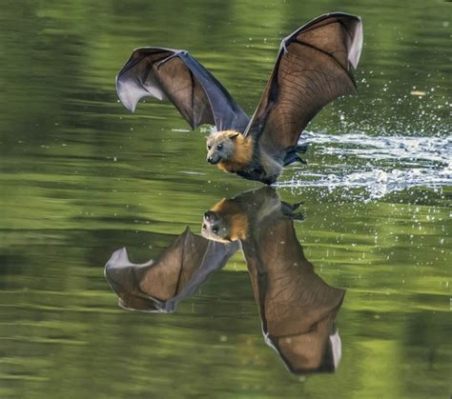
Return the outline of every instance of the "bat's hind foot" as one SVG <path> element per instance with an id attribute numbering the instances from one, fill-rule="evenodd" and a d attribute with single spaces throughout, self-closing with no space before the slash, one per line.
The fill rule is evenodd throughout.
<path id="1" fill-rule="evenodd" d="M 296 162 L 299 162 L 303 164 L 307 164 L 308 163 L 297 154 L 295 153 L 289 153 L 285 156 L 284 161 L 284 167 L 292 164 Z"/>
<path id="2" fill-rule="evenodd" d="M 304 144 L 294 146 L 287 152 L 285 157 L 284 160 L 284 166 L 287 166 L 292 164 L 296 162 L 299 162 L 303 164 L 307 164 L 307 162 L 299 156 L 299 153 L 304 153 L 307 151 L 308 145 L 307 143 L 302 143 Z"/>
<path id="3" fill-rule="evenodd" d="M 301 206 L 302 202 L 291 204 L 282 201 L 281 206 L 281 210 L 284 215 L 292 220 L 300 221 L 304 221 L 304 216 L 302 212 L 296 212 L 296 210 Z"/>
<path id="4" fill-rule="evenodd" d="M 304 154 L 305 153 L 307 152 L 308 147 L 308 143 L 305 143 L 295 146 L 295 152 Z"/>

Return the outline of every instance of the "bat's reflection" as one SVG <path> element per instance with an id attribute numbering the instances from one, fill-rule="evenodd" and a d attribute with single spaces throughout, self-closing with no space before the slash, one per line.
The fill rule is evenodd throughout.
<path id="1" fill-rule="evenodd" d="M 274 189 L 266 187 L 256 191 L 243 193 L 231 199 L 223 199 L 204 214 L 202 226 L 202 237 L 194 234 L 187 229 L 169 246 L 157 260 L 138 265 L 130 263 L 125 249 L 117 250 L 107 263 L 105 270 L 106 278 L 119 297 L 120 306 L 132 310 L 170 312 L 175 310 L 177 303 L 195 292 L 211 273 L 223 267 L 234 252 L 241 248 L 246 261 L 255 299 L 258 305 L 264 337 L 267 344 L 276 350 L 290 371 L 297 374 L 331 371 L 336 370 L 341 354 L 341 341 L 335 326 L 335 319 L 342 303 L 345 291 L 328 285 L 314 272 L 313 265 L 305 258 L 294 228 L 294 220 L 302 218 L 294 206 L 282 202 Z"/>

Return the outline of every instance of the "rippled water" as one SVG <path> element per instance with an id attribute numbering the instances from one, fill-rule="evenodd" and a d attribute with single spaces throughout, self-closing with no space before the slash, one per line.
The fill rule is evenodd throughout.
<path id="1" fill-rule="evenodd" d="M 296 1 L 255 3 L 231 1 L 101 2 L 47 0 L 40 2 L 5 2 L 0 18 L 0 41 L 5 59 L 0 66 L 0 266 L 0 398 L 278 398 L 282 397 L 395 398 L 448 398 L 452 393 L 452 337 L 451 142 L 451 3 L 446 1 L 399 3 L 384 1 L 345 5 L 334 1 Z M 278 198 L 289 204 L 299 203 L 303 220 L 294 220 L 294 231 L 301 246 L 305 266 L 329 286 L 345 290 L 345 299 L 335 317 L 342 355 L 335 373 L 294 377 L 264 337 L 266 319 L 261 317 L 262 306 L 253 294 L 263 281 L 252 279 L 240 250 L 169 315 L 123 311 L 104 276 L 104 265 L 116 250 L 125 246 L 133 264 L 158 258 L 189 225 L 192 232 L 200 235 L 203 213 L 223 198 L 234 198 L 261 185 L 221 173 L 205 163 L 204 130 L 192 133 L 170 104 L 148 101 L 130 115 L 118 102 L 114 89 L 114 77 L 135 47 L 157 45 L 187 49 L 213 72 L 251 115 L 272 66 L 280 38 L 314 16 L 338 9 L 363 16 L 365 31 L 364 51 L 357 75 L 359 95 L 338 100 L 317 116 L 301 139 L 308 142 L 307 164 L 287 168 L 275 188 Z"/>
<path id="2" fill-rule="evenodd" d="M 429 137 L 396 135 L 372 136 L 362 133 L 350 133 L 337 135 L 309 132 L 304 135 L 302 142 L 308 143 L 311 147 L 311 151 L 321 155 L 334 157 L 335 162 L 330 162 L 327 169 L 322 164 L 302 169 L 289 180 L 277 183 L 281 187 L 299 188 L 306 187 L 324 187 L 330 190 L 340 188 L 351 190 L 358 188 L 362 189 L 359 199 L 366 200 L 381 198 L 393 192 L 405 190 L 418 186 L 431 188 L 434 192 L 442 192 L 443 186 L 450 186 L 452 182 L 452 138 L 448 136 L 437 136 Z"/>

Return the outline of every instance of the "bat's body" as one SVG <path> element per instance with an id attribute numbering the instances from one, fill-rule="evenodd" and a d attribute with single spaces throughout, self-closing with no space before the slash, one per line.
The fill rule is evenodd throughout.
<path id="1" fill-rule="evenodd" d="M 283 40 L 272 73 L 253 116 L 249 118 L 218 80 L 186 51 L 161 48 L 144 48 L 135 50 L 117 77 L 117 92 L 122 103 L 133 112 L 140 98 L 150 96 L 171 101 L 193 128 L 203 124 L 215 125 L 217 131 L 207 138 L 208 153 L 207 160 L 225 171 L 237 174 L 245 178 L 270 184 L 276 181 L 284 167 L 302 159 L 297 155 L 307 148 L 298 145 L 300 134 L 312 118 L 327 104 L 340 96 L 354 93 L 356 89 L 351 71 L 358 66 L 362 45 L 362 23 L 358 17 L 342 13 L 332 13 L 318 17 L 300 28 Z"/>
<path id="2" fill-rule="evenodd" d="M 252 137 L 247 137 L 236 131 L 231 130 L 219 132 L 210 135 L 207 140 L 208 155 L 207 159 L 210 164 L 217 164 L 218 168 L 224 171 L 237 174 L 247 179 L 254 180 L 258 180 L 268 184 L 274 183 L 281 172 L 282 166 L 270 156 L 261 148 L 260 148 Z M 221 150 L 217 150 L 220 145 Z"/>

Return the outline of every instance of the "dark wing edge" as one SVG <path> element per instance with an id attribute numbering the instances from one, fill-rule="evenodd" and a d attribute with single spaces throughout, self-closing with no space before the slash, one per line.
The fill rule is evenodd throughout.
<path id="1" fill-rule="evenodd" d="M 134 112 L 139 100 L 146 97 L 153 97 L 158 99 L 171 101 L 193 129 L 203 124 L 214 125 L 217 130 L 223 130 L 232 129 L 243 132 L 249 122 L 249 118 L 224 87 L 214 76 L 186 51 L 173 49 L 148 47 L 135 49 L 129 59 L 116 77 L 116 91 L 121 102 L 129 111 Z"/>
<path id="2" fill-rule="evenodd" d="M 336 12 L 323 15 L 312 20 L 282 40 L 275 65 L 260 101 L 245 131 L 245 135 L 252 135 L 256 140 L 263 138 L 263 145 L 270 154 L 275 155 L 296 144 L 302 131 L 313 117 L 326 105 L 338 97 L 355 93 L 356 87 L 352 72 L 357 67 L 361 54 L 363 39 L 363 32 L 361 18 L 344 13 Z M 331 24 L 340 24 L 333 28 Z"/>
<path id="3" fill-rule="evenodd" d="M 126 309 L 148 312 L 173 312 L 179 302 L 193 294 L 207 279 L 211 274 L 223 267 L 239 247 L 238 243 L 224 244 L 208 240 L 198 235 L 193 234 L 188 227 L 160 254 L 157 260 L 151 260 L 142 264 L 134 264 L 129 260 L 126 248 L 116 250 L 107 262 L 104 269 L 104 275 L 112 290 L 117 294 L 119 306 Z"/>
<path id="4" fill-rule="evenodd" d="M 260 224 L 260 232 L 258 236 L 251 236 L 242 242 L 242 247 L 261 321 L 262 332 L 266 343 L 276 351 L 290 372 L 302 375 L 321 372 L 331 372 L 336 369 L 341 357 L 341 339 L 334 324 L 345 295 L 345 290 L 330 286 L 315 272 L 314 267 L 304 256 L 302 246 L 298 240 L 292 220 L 277 210 L 264 224 Z M 281 248 L 280 242 L 284 242 L 284 248 Z"/>
<path id="5" fill-rule="evenodd" d="M 335 21 L 327 21 L 328 19 L 337 18 L 342 25 L 348 36 L 347 44 L 347 58 L 352 68 L 357 69 L 362 50 L 363 40 L 363 29 L 361 17 L 341 12 L 332 12 L 313 19 L 291 34 L 282 42 L 282 46 L 289 44 L 301 31 L 307 32 L 309 29 L 318 27 L 319 24 L 324 21 L 328 24 Z M 346 71 L 353 82 L 354 82 L 354 78 L 348 67 Z M 323 51 L 320 48 L 319 51 Z"/>

